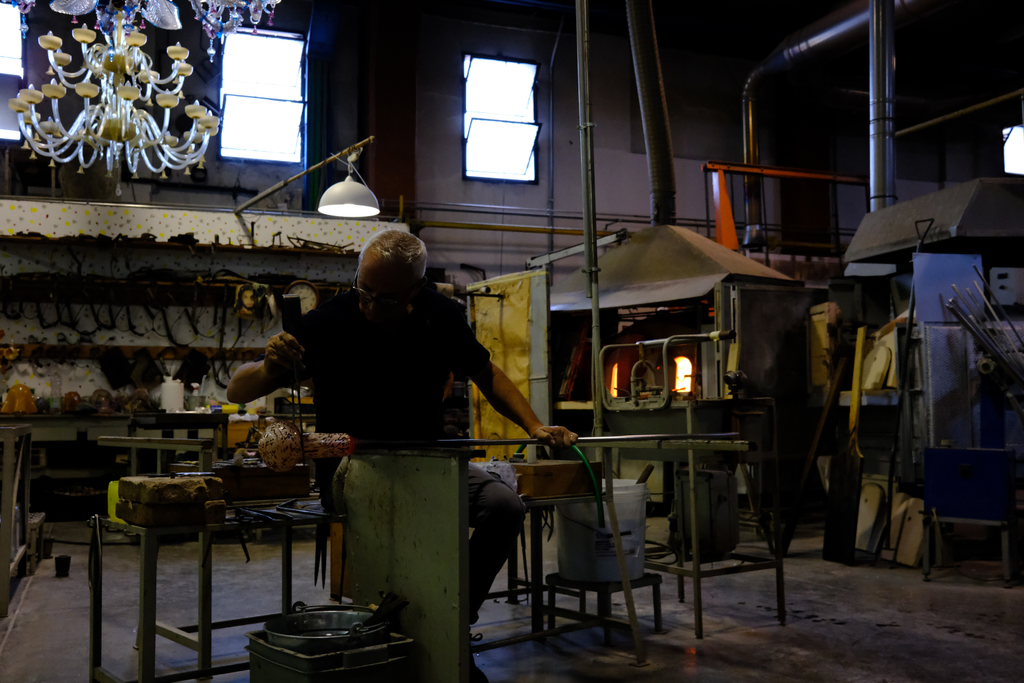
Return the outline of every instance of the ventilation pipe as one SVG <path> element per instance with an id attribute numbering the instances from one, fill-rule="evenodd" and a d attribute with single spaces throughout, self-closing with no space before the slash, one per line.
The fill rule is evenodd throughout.
<path id="1" fill-rule="evenodd" d="M 863 44 L 868 40 L 871 14 L 868 0 L 855 0 L 785 38 L 774 51 L 750 72 L 744 86 L 742 98 L 743 114 L 742 118 L 744 163 L 760 164 L 757 112 L 757 92 L 763 79 L 768 75 L 797 68 L 810 63 L 819 63 L 838 57 Z M 760 185 L 756 177 L 746 175 L 744 185 L 745 208 L 747 228 L 743 246 L 759 246 L 765 243 L 761 222 L 761 202 Z M 957 0 L 895 0 L 893 28 L 910 23 Z"/>
<path id="2" fill-rule="evenodd" d="M 651 0 L 626 0 L 629 33 L 646 148 L 651 189 L 651 225 L 669 225 L 675 222 L 675 180 L 669 120 L 653 17 Z"/>
<path id="3" fill-rule="evenodd" d="M 892 205 L 896 202 L 895 181 L 894 128 L 895 62 L 895 39 L 894 0 L 870 0 L 871 19 L 869 37 L 870 71 L 869 102 L 869 135 L 870 139 L 869 166 L 870 210 L 875 211 Z"/>

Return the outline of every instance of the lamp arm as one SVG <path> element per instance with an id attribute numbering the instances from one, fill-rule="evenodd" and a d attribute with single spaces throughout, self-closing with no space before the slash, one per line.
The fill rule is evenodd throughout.
<path id="1" fill-rule="evenodd" d="M 240 216 L 243 211 L 266 197 L 274 193 L 296 180 L 321 167 L 368 145 L 374 142 L 375 136 L 371 136 L 335 154 L 291 177 L 260 193 L 234 210 L 235 216 Z"/>

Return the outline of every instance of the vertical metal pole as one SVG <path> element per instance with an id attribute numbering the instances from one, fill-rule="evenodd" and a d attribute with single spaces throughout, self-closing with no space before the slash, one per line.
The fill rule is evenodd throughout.
<path id="1" fill-rule="evenodd" d="M 293 528 L 290 526 L 285 526 L 282 530 L 283 537 L 282 544 L 282 614 L 286 615 L 290 613 L 292 601 L 292 561 L 293 539 Z M 343 585 L 339 589 L 339 596 L 340 598 L 344 590 Z"/>
<path id="2" fill-rule="evenodd" d="M 198 536 L 199 567 L 198 588 L 197 646 L 198 664 L 198 669 L 209 669 L 212 665 L 212 546 L 212 534 L 207 532 L 201 532 Z M 202 469 L 204 465 L 200 464 L 200 471 L 209 471 Z"/>
<path id="3" fill-rule="evenodd" d="M 140 590 L 138 636 L 138 683 L 153 683 L 155 676 L 156 611 L 157 565 L 159 537 L 153 530 L 146 530 L 141 534 L 140 551 Z"/>
<path id="4" fill-rule="evenodd" d="M 554 80 L 554 65 L 564 21 L 564 14 L 561 19 L 549 63 L 549 115 L 548 120 L 549 136 L 548 191 L 548 224 L 552 231 L 548 236 L 548 252 L 554 252 L 554 208 L 555 200 L 554 193 L 555 189 L 554 182 L 554 160 L 555 138 L 554 118 L 555 114 L 554 99 L 555 95 Z M 554 265 L 549 263 L 546 268 L 551 274 Z"/>
<path id="5" fill-rule="evenodd" d="M 760 165 L 759 135 L 757 111 L 756 92 L 760 71 L 754 71 L 744 86 L 742 103 L 743 149 L 743 163 L 756 165 Z M 761 186 L 756 177 L 744 174 L 744 197 L 746 221 L 746 229 L 743 244 L 748 245 L 760 244 L 764 240 L 763 227 L 759 222 L 762 213 L 761 208 L 762 199 Z"/>
<path id="6" fill-rule="evenodd" d="M 531 574 L 530 587 L 531 615 L 531 631 L 535 633 L 544 629 L 543 590 L 543 528 L 541 515 L 531 511 L 530 515 L 531 535 L 531 543 L 530 570 Z"/>
<path id="7" fill-rule="evenodd" d="M 89 566 L 90 605 L 89 658 L 89 682 L 93 683 L 97 680 L 96 671 L 102 664 L 102 544 L 101 527 L 98 516 L 93 516 L 94 523 L 90 543 Z"/>
<path id="8" fill-rule="evenodd" d="M 15 503 L 17 496 L 14 489 L 16 454 L 15 448 L 16 438 L 13 434 L 3 433 L 3 453 L 0 457 L 3 466 L 2 477 L 2 489 L 0 489 L 0 552 L 0 567 L 5 573 L 9 571 L 8 551 L 12 546 Z M 8 573 L 7 578 L 0 582 L 0 617 L 7 617 L 9 608 L 11 592 Z"/>
<path id="9" fill-rule="evenodd" d="M 576 0 L 576 6 L 581 153 L 581 168 L 585 254 L 585 270 L 587 277 L 587 296 L 592 300 L 592 398 L 594 416 L 593 435 L 598 436 L 603 433 L 603 371 L 601 365 L 601 341 L 594 194 L 593 125 L 591 119 L 589 89 L 589 24 L 587 0 Z M 613 492 L 613 475 L 608 456 L 608 449 L 600 448 L 599 452 L 605 476 L 605 499 L 608 510 L 608 522 L 611 527 L 625 600 L 633 635 L 635 654 L 639 665 L 646 665 L 646 653 L 639 629 L 628 570 L 626 566 Z"/>
<path id="10" fill-rule="evenodd" d="M 870 102 L 869 125 L 870 147 L 870 210 L 873 211 L 890 206 L 896 202 L 894 137 L 895 21 L 894 0 L 870 0 L 870 22 L 869 37 L 870 71 L 869 96 Z"/>
<path id="11" fill-rule="evenodd" d="M 777 604 L 777 611 L 779 622 L 785 626 L 786 618 L 784 576 L 783 562 L 785 553 L 782 540 L 781 491 L 779 464 L 779 457 L 777 443 L 778 423 L 776 406 L 773 400 L 771 407 L 772 423 L 772 444 L 771 455 L 774 465 L 774 473 L 773 510 L 774 518 L 772 526 L 774 531 L 775 544 L 776 576 Z"/>

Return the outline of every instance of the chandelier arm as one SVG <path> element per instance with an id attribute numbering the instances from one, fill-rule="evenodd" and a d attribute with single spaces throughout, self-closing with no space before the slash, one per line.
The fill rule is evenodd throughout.
<path id="1" fill-rule="evenodd" d="M 179 64 L 185 63 L 180 60 L 176 60 L 170 74 L 165 78 L 161 79 L 159 78 L 151 80 L 159 85 L 164 85 L 172 82 L 179 77 Z"/>
<path id="2" fill-rule="evenodd" d="M 142 159 L 151 172 L 156 173 L 163 171 L 166 165 L 160 157 L 160 152 L 159 148 L 156 148 L 156 153 L 161 163 L 155 166 L 151 161 L 147 150 L 142 150 L 141 155 Z"/>
<path id="3" fill-rule="evenodd" d="M 79 147 L 78 153 L 80 165 L 84 168 L 90 168 L 100 156 L 100 149 L 87 139 L 82 141 L 84 144 Z M 85 159 L 85 149 L 86 143 L 92 150 L 92 156 L 87 162 Z"/>
<path id="4" fill-rule="evenodd" d="M 47 51 L 48 59 L 51 67 L 60 80 L 63 85 L 71 90 L 75 87 L 68 79 L 78 78 L 84 74 L 86 70 L 84 66 L 75 72 L 68 72 L 56 64 L 54 57 L 56 52 Z"/>
<path id="5" fill-rule="evenodd" d="M 53 121 L 57 124 L 62 137 L 69 138 L 74 137 L 74 129 L 77 124 L 77 116 L 75 122 L 72 126 L 72 129 L 66 129 L 62 122 L 59 111 L 58 100 L 51 98 L 51 102 L 53 114 Z"/>

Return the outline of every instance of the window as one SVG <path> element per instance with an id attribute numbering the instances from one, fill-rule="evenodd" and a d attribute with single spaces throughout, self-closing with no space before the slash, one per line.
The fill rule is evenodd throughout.
<path id="1" fill-rule="evenodd" d="M 1006 174 L 1024 175 L 1024 127 L 1020 126 L 1015 126 L 1003 130 L 1004 146 L 1004 170 Z"/>
<path id="2" fill-rule="evenodd" d="M 464 165 L 466 177 L 476 179 L 495 179 L 528 182 L 536 181 L 535 146 L 540 126 L 536 123 L 534 93 L 537 65 L 533 63 L 476 57 L 467 55 L 464 60 L 465 98 L 464 129 Z"/>
<path id="3" fill-rule="evenodd" d="M 303 59 L 304 43 L 301 37 L 261 32 L 257 35 L 238 33 L 228 35 L 224 49 L 221 96 L 222 115 L 221 152 L 222 157 L 297 163 L 302 162 L 302 131 L 305 109 L 303 94 Z"/>
<path id="4" fill-rule="evenodd" d="M 0 94 L 6 99 L 16 97 L 20 86 L 20 80 L 24 74 L 22 59 L 23 41 L 21 31 L 21 14 L 16 6 L 0 2 Z M 18 127 L 16 114 L 6 106 L 0 114 L 0 140 L 18 140 L 22 137 Z"/>
<path id="5" fill-rule="evenodd" d="M 22 52 L 21 15 L 16 6 L 0 2 L 0 73 L 23 77 Z"/>

